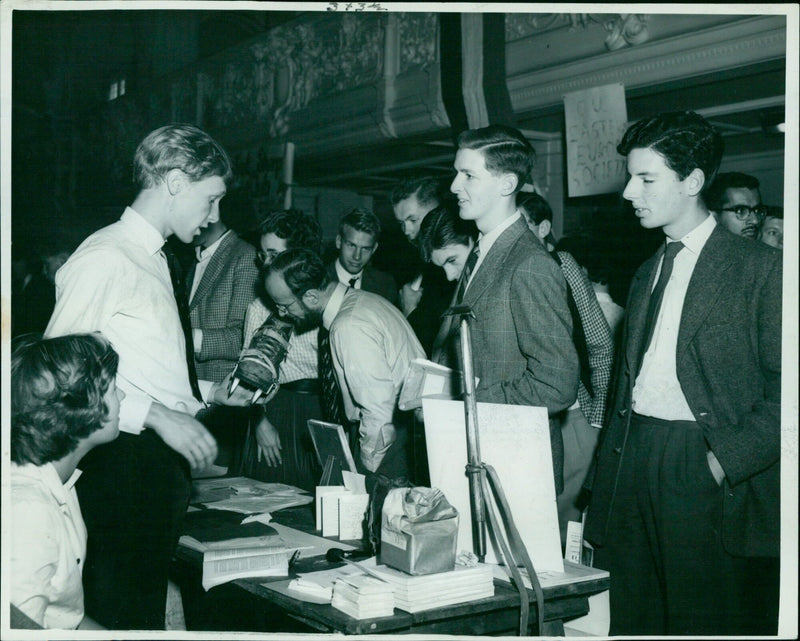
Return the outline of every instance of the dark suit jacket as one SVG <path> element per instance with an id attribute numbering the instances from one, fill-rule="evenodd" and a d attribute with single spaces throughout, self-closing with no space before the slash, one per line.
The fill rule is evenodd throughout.
<path id="1" fill-rule="evenodd" d="M 519 219 L 501 234 L 483 260 L 465 294 L 463 304 L 470 307 L 476 317 L 471 324 L 471 338 L 475 374 L 480 380 L 476 393 L 477 401 L 547 407 L 550 416 L 572 405 L 576 398 L 579 379 L 579 362 L 572 338 L 572 323 L 567 301 L 567 288 L 563 273 L 544 247 L 532 234 L 523 220 Z M 457 336 L 458 322 L 449 316 L 443 323 L 434 348 L 435 360 L 455 369 L 461 369 Z M 551 420 L 550 430 L 557 492 L 560 491 L 563 465 L 563 448 L 559 421 Z"/>
<path id="2" fill-rule="evenodd" d="M 722 541 L 729 553 L 740 556 L 776 556 L 779 550 L 781 330 L 781 299 L 782 277 L 781 253 L 761 243 L 735 236 L 717 225 L 703 249 L 691 277 L 683 307 L 677 345 L 677 376 L 689 407 L 702 428 L 708 445 L 726 471 Z M 598 451 L 585 537 L 599 546 L 604 541 L 620 465 L 624 457 L 630 418 L 631 397 L 643 336 L 647 306 L 662 248 L 638 270 L 631 285 L 624 328 L 622 354 L 613 386 L 609 417 Z"/>
<path id="3" fill-rule="evenodd" d="M 385 298 L 397 307 L 398 304 L 398 289 L 394 279 L 390 274 L 378 270 L 367 264 L 363 271 L 361 286 L 362 290 L 375 293 Z M 335 261 L 329 263 L 326 269 L 329 278 L 335 282 L 339 280 L 336 270 Z"/>
<path id="4" fill-rule="evenodd" d="M 429 357 L 432 353 L 433 345 L 437 334 L 442 322 L 442 315 L 447 309 L 453 297 L 456 283 L 448 281 L 442 269 L 430 263 L 425 263 L 421 271 L 423 276 L 422 293 L 418 306 L 406 317 Z"/>
<path id="5" fill-rule="evenodd" d="M 244 318 L 248 306 L 256 296 L 256 284 L 259 274 L 254 247 L 237 236 L 234 232 L 229 232 L 211 258 L 189 306 L 192 329 L 203 329 L 203 337 L 200 354 L 195 353 L 197 372 L 200 379 L 220 382 L 235 366 L 242 347 Z"/>

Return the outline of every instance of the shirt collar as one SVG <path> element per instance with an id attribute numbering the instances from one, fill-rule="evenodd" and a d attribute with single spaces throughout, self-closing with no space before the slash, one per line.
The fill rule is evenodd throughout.
<path id="1" fill-rule="evenodd" d="M 209 246 L 205 248 L 199 245 L 195 247 L 196 258 L 198 262 L 202 262 L 211 258 L 217 250 L 225 237 L 232 231 L 227 229 L 216 241 Z"/>
<path id="2" fill-rule="evenodd" d="M 708 215 L 706 219 L 680 239 L 680 242 L 695 255 L 699 255 L 707 241 L 717 224 L 714 216 Z"/>
<path id="3" fill-rule="evenodd" d="M 125 225 L 132 228 L 132 232 L 129 236 L 130 242 L 138 244 L 144 248 L 150 255 L 154 255 L 162 249 L 165 241 L 160 231 L 131 207 L 126 207 L 120 219 Z"/>
<path id="4" fill-rule="evenodd" d="M 345 283 L 349 283 L 353 278 L 360 279 L 363 274 L 363 270 L 356 274 L 352 274 L 347 271 L 341 264 L 337 257 L 335 263 L 335 267 L 338 278 L 340 282 Z"/>
<path id="5" fill-rule="evenodd" d="M 327 303 L 323 313 L 322 323 L 324 328 L 329 330 L 332 323 L 338 314 L 344 299 L 345 294 L 349 288 L 340 282 L 338 282 Z"/>
<path id="6" fill-rule="evenodd" d="M 16 469 L 17 474 L 39 481 L 48 489 L 59 504 L 62 505 L 67 502 L 67 493 L 72 489 L 82 473 L 79 469 L 75 469 L 69 479 L 63 484 L 55 467 L 52 463 L 47 463 L 43 465 L 38 465 L 31 464 L 19 465 L 12 462 L 12 464 Z"/>
<path id="7" fill-rule="evenodd" d="M 514 214 L 506 219 L 489 232 L 485 234 L 480 234 L 478 241 L 480 255 L 483 256 L 487 255 L 489 251 L 500 235 L 520 218 L 521 214 L 518 209 Z"/>

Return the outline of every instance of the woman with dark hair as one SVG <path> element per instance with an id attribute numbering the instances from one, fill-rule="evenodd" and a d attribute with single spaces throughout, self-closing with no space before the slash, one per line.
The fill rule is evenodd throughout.
<path id="1" fill-rule="evenodd" d="M 68 335 L 45 340 L 35 335 L 23 335 L 14 340 L 11 369 L 11 425 L 10 514 L 11 544 L 10 601 L 14 606 L 43 628 L 76 629 L 100 629 L 96 623 L 84 615 L 82 576 L 86 553 L 87 534 L 74 485 L 80 473 L 76 468 L 80 461 L 95 446 L 112 441 L 119 434 L 119 405 L 125 395 L 115 384 L 119 356 L 100 333 Z"/>

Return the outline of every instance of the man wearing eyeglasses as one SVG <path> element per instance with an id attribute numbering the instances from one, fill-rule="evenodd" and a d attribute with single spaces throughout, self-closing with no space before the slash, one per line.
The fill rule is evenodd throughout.
<path id="1" fill-rule="evenodd" d="M 709 189 L 707 200 L 709 208 L 713 213 L 718 222 L 732 233 L 753 239 L 757 237 L 761 223 L 765 216 L 767 207 L 762 203 L 758 179 L 753 176 L 738 172 L 729 172 L 719 174 Z"/>

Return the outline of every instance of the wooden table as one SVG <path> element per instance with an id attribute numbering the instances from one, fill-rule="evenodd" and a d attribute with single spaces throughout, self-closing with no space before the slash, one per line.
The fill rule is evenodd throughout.
<path id="1" fill-rule="evenodd" d="M 181 586 L 188 629 L 203 630 L 289 632 L 316 632 L 354 634 L 431 634 L 470 635 L 516 635 L 519 627 L 519 594 L 510 584 L 495 579 L 495 596 L 411 614 L 397 609 L 392 616 L 361 620 L 354 619 L 329 605 L 320 605 L 304 602 L 261 585 L 269 581 L 286 581 L 285 577 L 237 580 L 204 592 L 201 587 L 202 555 L 196 551 L 181 546 L 176 555 L 172 573 L 173 579 Z M 607 589 L 610 584 L 607 577 L 544 588 L 544 636 L 563 636 L 563 621 L 587 614 L 589 609 L 588 597 Z M 273 515 L 276 521 L 306 531 L 313 531 L 311 509 L 307 506 L 278 512 Z M 291 575 L 336 567 L 322 557 L 299 560 Z M 530 605 L 529 634 L 535 634 L 539 606 L 532 591 L 528 591 Z"/>

